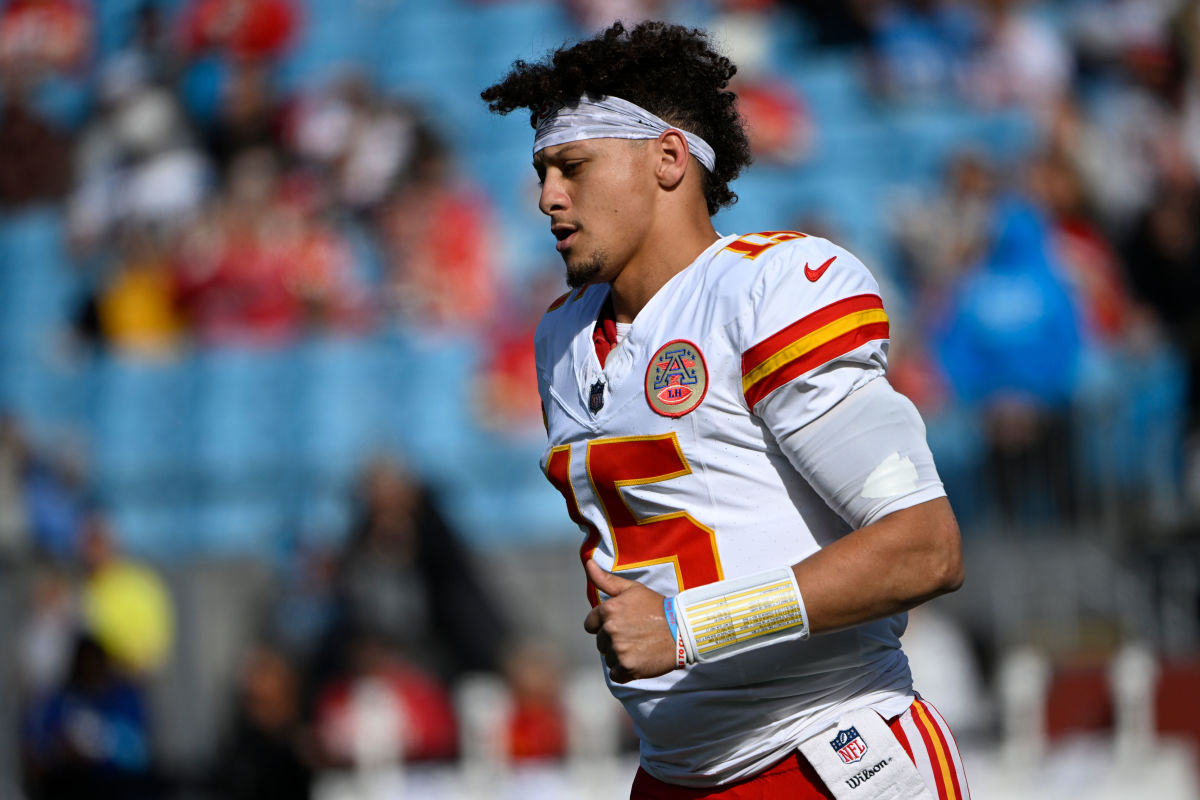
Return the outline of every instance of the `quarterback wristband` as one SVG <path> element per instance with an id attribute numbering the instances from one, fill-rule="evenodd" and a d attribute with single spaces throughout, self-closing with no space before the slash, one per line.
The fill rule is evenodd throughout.
<path id="1" fill-rule="evenodd" d="M 703 663 L 761 647 L 785 639 L 808 638 L 809 630 L 804 604 L 792 570 L 785 566 L 739 578 L 724 580 L 687 590 L 674 597 L 674 610 L 687 663 Z"/>

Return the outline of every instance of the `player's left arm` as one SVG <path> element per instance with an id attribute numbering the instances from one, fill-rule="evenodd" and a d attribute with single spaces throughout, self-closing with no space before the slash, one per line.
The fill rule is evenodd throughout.
<path id="1" fill-rule="evenodd" d="M 851 531 L 800 562 L 734 581 L 728 580 L 688 590 L 659 608 L 665 598 L 644 586 L 588 565 L 589 578 L 609 598 L 591 611 L 586 622 L 617 683 L 662 674 L 677 666 L 885 618 L 959 587 L 963 580 L 960 533 L 924 438 L 925 428 L 912 404 L 892 389 L 885 379 L 887 324 L 873 279 L 853 256 L 838 249 L 820 255 L 840 256 L 839 285 L 828 287 L 810 315 L 795 318 L 796 279 L 801 270 L 779 271 L 771 291 L 764 291 L 759 311 L 768 320 L 747 351 L 743 383 L 750 408 L 766 424 L 797 471 L 849 523 Z"/>
<path id="2" fill-rule="evenodd" d="M 849 627 L 906 611 L 937 596 L 958 590 L 964 579 L 960 534 L 953 512 L 946 498 L 940 497 L 895 512 L 834 542 L 791 568 L 801 589 L 811 633 L 820 633 Z"/>
<path id="3" fill-rule="evenodd" d="M 821 541 L 822 549 L 791 567 L 806 619 L 806 635 L 849 627 L 905 611 L 931 598 L 957 589 L 963 580 L 960 532 L 926 441 L 924 424 L 913 403 L 893 389 L 885 377 L 890 327 L 873 277 L 852 254 L 825 242 L 815 258 L 836 255 L 835 268 L 817 282 L 799 281 L 796 268 L 780 270 L 757 309 L 756 326 L 743 362 L 745 395 L 752 412 L 764 423 L 797 472 L 847 524 L 851 532 L 834 541 Z M 813 297 L 808 311 L 792 323 L 794 303 Z"/>
<path id="4" fill-rule="evenodd" d="M 850 627 L 906 611 L 934 597 L 955 590 L 964 582 L 959 530 L 948 501 L 942 497 L 890 513 L 879 520 L 845 536 L 791 567 L 806 613 L 806 621 L 794 633 L 808 635 Z M 664 674 L 680 666 L 680 661 L 694 660 L 694 655 L 678 654 L 680 644 L 667 623 L 663 596 L 641 584 L 603 570 L 592 560 L 586 566 L 588 577 L 607 598 L 591 610 L 585 621 L 585 629 L 596 636 L 597 649 L 604 656 L 612 678 L 617 683 Z"/>
<path id="5" fill-rule="evenodd" d="M 787 405 L 796 399 L 786 393 L 769 401 L 779 407 L 761 409 L 791 463 L 817 493 L 846 520 L 852 530 L 792 567 L 803 600 L 809 632 L 817 633 L 844 628 L 905 611 L 933 597 L 956 590 L 964 581 L 960 532 L 925 439 L 925 427 L 915 407 L 880 375 L 858 388 L 817 419 L 798 429 L 787 424 Z M 828 369 L 845 368 L 835 362 Z"/>

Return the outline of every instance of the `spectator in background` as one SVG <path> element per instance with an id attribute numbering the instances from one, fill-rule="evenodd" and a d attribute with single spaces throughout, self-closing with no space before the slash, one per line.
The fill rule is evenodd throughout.
<path id="1" fill-rule="evenodd" d="M 815 135 L 815 124 L 804 98 L 783 75 L 773 74 L 770 54 L 765 44 L 771 40 L 770 20 L 755 3 L 727 2 L 723 13 L 710 26 L 725 43 L 730 56 L 740 67 L 729 88 L 737 94 L 738 111 L 745 120 L 752 153 L 756 160 L 786 166 L 795 166 L 806 162 L 811 154 Z"/>
<path id="2" fill-rule="evenodd" d="M 93 21 L 87 5 L 81 0 L 10 0 L 0 12 L 0 75 L 21 84 L 29 84 L 49 73 L 68 73 L 81 69 L 89 55 L 93 32 Z"/>
<path id="3" fill-rule="evenodd" d="M 36 570 L 30 582 L 29 601 L 20 629 L 13 638 L 16 644 L 21 698 L 25 700 L 43 697 L 64 681 L 80 626 L 80 618 L 76 593 L 66 570 L 54 565 L 47 565 Z"/>
<path id="4" fill-rule="evenodd" d="M 220 173 L 227 182 L 234 163 L 240 155 L 248 151 L 265 149 L 282 152 L 283 148 L 284 122 L 286 115 L 284 105 L 271 83 L 271 70 L 267 64 L 253 61 L 235 64 L 224 80 L 215 117 L 208 124 L 204 134 L 205 149 Z"/>
<path id="5" fill-rule="evenodd" d="M 451 696 L 445 684 L 413 662 L 407 655 L 374 634 L 364 632 L 353 636 L 344 642 L 346 653 L 344 672 L 331 677 L 320 689 L 316 705 L 316 728 L 326 765 L 333 768 L 384 769 L 409 761 L 442 761 L 452 759 L 458 754 L 458 729 Z"/>
<path id="6" fill-rule="evenodd" d="M 24 472 L 29 455 L 28 446 L 17 419 L 4 411 L 0 411 L 0 563 L 19 561 L 29 549 L 29 527 L 24 490 Z"/>
<path id="7" fill-rule="evenodd" d="M 183 112 L 171 91 L 150 82 L 150 77 L 137 62 L 112 62 L 101 76 L 100 111 L 84 128 L 75 156 L 78 175 L 68 207 L 68 234 L 77 251 L 84 253 L 98 249 L 126 225 L 151 226 L 167 234 L 180 228 L 199 211 L 211 181 L 208 165 L 194 145 Z"/>
<path id="8" fill-rule="evenodd" d="M 292 40 L 299 23 L 299 8 L 289 0 L 189 0 L 181 12 L 184 50 L 192 55 L 214 51 L 234 61 L 259 61 L 272 59 L 280 56 Z"/>
<path id="9" fill-rule="evenodd" d="M 0 108 L 0 185 L 0 211 L 7 212 L 19 210 L 35 204 L 58 202 L 65 196 L 70 184 L 70 140 L 68 136 L 41 118 L 28 103 L 24 91 L 11 83 L 3 93 L 3 104 Z"/>
<path id="10" fill-rule="evenodd" d="M 151 676 L 163 667 L 170 656 L 174 641 L 175 619 L 173 604 L 167 589 L 160 577 L 149 567 L 122 555 L 108 519 L 102 511 L 93 509 L 87 516 L 81 532 L 80 550 L 86 578 L 82 589 L 82 608 L 84 624 L 116 666 L 127 675 L 139 679 Z"/>
<path id="11" fill-rule="evenodd" d="M 1120 68 L 1084 105 L 1082 99 L 1061 101 L 1057 113 L 1054 147 L 1077 163 L 1106 227 L 1120 237 L 1128 234 L 1131 222 L 1158 198 L 1160 182 L 1165 174 L 1176 170 L 1180 155 L 1187 151 L 1181 144 L 1182 129 L 1181 105 L 1183 101 L 1180 66 L 1165 40 L 1155 45 L 1139 42 L 1120 58 Z"/>
<path id="12" fill-rule="evenodd" d="M 506 724 L 507 757 L 513 762 L 562 760 L 566 756 L 568 741 L 566 712 L 563 697 L 563 683 L 562 664 L 552 648 L 534 643 L 523 643 L 512 651 L 506 659 L 504 672 L 512 706 Z"/>
<path id="13" fill-rule="evenodd" d="M 271 149 L 257 148 L 239 153 L 230 166 L 225 192 L 216 205 L 186 231 L 179 247 L 176 274 L 179 303 L 191 330 L 205 344 L 270 346 L 289 342 L 307 329 L 354 329 L 361 325 L 366 301 L 365 291 L 358 284 L 348 246 L 336 231 L 322 223 L 314 196 L 301 182 L 284 179 L 280 172 L 280 155 Z"/>
<path id="14" fill-rule="evenodd" d="M 957 280 L 964 270 L 981 256 L 987 241 L 994 212 L 997 190 L 996 167 L 984 152 L 968 147 L 949 154 L 939 190 L 933 197 L 910 192 L 905 194 L 892 213 L 891 225 L 903 259 L 902 266 L 915 293 L 917 306 L 937 305 L 948 286 Z"/>
<path id="15" fill-rule="evenodd" d="M 247 655 L 240 671 L 233 722 L 214 773 L 215 781 L 224 800 L 307 800 L 311 795 L 317 755 L 316 743 L 302 718 L 298 677 L 285 655 L 268 647 L 256 647 Z"/>
<path id="16" fill-rule="evenodd" d="M 35 553 L 61 563 L 77 563 L 80 551 L 79 538 L 86 510 L 87 471 L 80 454 L 65 450 L 58 452 L 31 450 L 27 451 L 22 475 L 26 513 Z"/>
<path id="17" fill-rule="evenodd" d="M 1195 299 L 1200 296 L 1200 185 L 1195 176 L 1185 172 L 1175 174 L 1162 185 L 1157 201 L 1140 215 L 1123 247 L 1129 280 L 1136 293 L 1151 306 L 1162 320 L 1172 340 L 1184 358 L 1188 375 L 1188 430 L 1193 437 L 1200 433 L 1200 304 Z"/>
<path id="18" fill-rule="evenodd" d="M 334 576 L 338 610 L 337 640 L 350 641 L 370 635 L 421 670 L 447 681 L 472 670 L 498 671 L 509 629 L 498 601 L 489 594 L 458 537 L 439 511 L 430 490 L 395 460 L 383 458 L 371 462 L 362 473 L 357 519 Z"/>
<path id="19" fill-rule="evenodd" d="M 500 304 L 506 310 L 496 321 L 484 345 L 486 351 L 480 362 L 477 390 L 472 392 L 475 414 L 481 425 L 490 431 L 504 435 L 519 437 L 530 434 L 540 437 L 544 431 L 537 386 L 536 365 L 529 343 L 545 311 L 561 293 L 561 277 L 557 271 L 557 265 L 552 264 L 553 269 L 538 269 L 522 292 Z"/>
<path id="20" fill-rule="evenodd" d="M 1156 313 L 1129 293 L 1125 264 L 1108 235 L 1094 220 L 1090 200 L 1075 164 L 1062 149 L 1051 149 L 1032 158 L 1028 167 L 1031 195 L 1049 216 L 1054 251 L 1063 265 L 1076 306 L 1080 310 L 1084 333 L 1079 388 L 1074 412 L 1077 430 L 1108 430 L 1106 437 L 1083 437 L 1075 445 L 1107 509 L 1119 508 L 1130 518 L 1145 523 L 1168 523 L 1178 515 L 1180 479 L 1173 465 L 1179 463 L 1183 398 L 1180 389 L 1180 363 L 1166 343 Z M 1146 252 L 1129 252 L 1140 270 L 1146 266 Z"/>
<path id="21" fill-rule="evenodd" d="M 955 87 L 979 37 L 979 19 L 974 7 L 945 0 L 893 0 L 875 6 L 870 15 L 870 64 L 874 87 L 883 96 L 901 100 L 942 98 Z"/>
<path id="22" fill-rule="evenodd" d="M 1124 335 L 1130 316 L 1130 299 L 1124 283 L 1123 267 L 1113 243 L 1095 222 L 1083 182 L 1073 163 L 1061 151 L 1051 151 L 1033 156 L 1028 165 L 1031 196 L 1046 215 L 1049 223 L 1052 251 L 1063 266 L 1082 316 L 1085 331 L 1089 339 L 1099 345 L 1111 345 Z"/>
<path id="23" fill-rule="evenodd" d="M 171 258 L 162 236 L 149 227 L 129 224 L 120 231 L 110 266 L 98 276 L 99 285 L 85 304 L 80 322 L 81 332 L 85 337 L 125 355 L 154 360 L 170 357 L 176 353 L 185 332 L 184 321 L 178 308 Z"/>
<path id="24" fill-rule="evenodd" d="M 1062 519 L 1072 514 L 1069 414 L 1080 350 L 1080 323 L 1060 264 L 1055 260 L 1045 219 L 1024 201 L 1009 198 L 998 207 L 989 247 L 982 260 L 963 275 L 951 293 L 944 323 L 936 335 L 936 350 L 958 398 L 982 415 L 987 441 L 989 471 L 1001 515 L 1005 522 Z M 1025 508 L 1027 498 L 1037 498 L 1039 507 Z"/>
<path id="25" fill-rule="evenodd" d="M 380 208 L 378 228 L 387 262 L 385 279 L 388 302 L 401 319 L 417 327 L 435 330 L 475 330 L 491 318 L 497 296 L 499 260 L 490 201 L 482 190 L 455 175 L 453 158 L 445 143 L 430 130 L 419 142 L 410 176 Z"/>
<path id="26" fill-rule="evenodd" d="M 312 164 L 330 183 L 335 201 L 359 213 L 373 210 L 410 168 L 419 143 L 430 135 L 414 108 L 399 105 L 380 96 L 361 74 L 354 73 L 344 77 L 329 88 L 299 97 L 289 116 L 287 143 L 297 156 Z"/>
<path id="27" fill-rule="evenodd" d="M 1073 67 L 1072 54 L 1060 32 L 1030 11 L 1026 0 L 986 0 L 981 4 L 980 37 L 965 67 L 963 100 L 989 108 L 1017 106 L 1036 112 L 1044 111 L 1070 89 Z"/>
<path id="28" fill-rule="evenodd" d="M 22 734 L 22 757 L 26 785 L 32 800 L 151 800 L 158 797 L 152 770 L 150 724 L 143 692 L 116 669 L 104 647 L 91 636 L 82 636 L 77 640 L 66 680 L 33 705 L 25 719 Z"/>

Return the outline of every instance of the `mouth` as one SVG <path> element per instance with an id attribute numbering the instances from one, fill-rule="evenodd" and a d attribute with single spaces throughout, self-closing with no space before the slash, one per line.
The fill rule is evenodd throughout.
<path id="1" fill-rule="evenodd" d="M 562 252 L 570 248 L 578 232 L 574 226 L 563 224 L 551 226 L 551 232 L 555 237 L 557 241 L 556 246 L 557 251 Z"/>

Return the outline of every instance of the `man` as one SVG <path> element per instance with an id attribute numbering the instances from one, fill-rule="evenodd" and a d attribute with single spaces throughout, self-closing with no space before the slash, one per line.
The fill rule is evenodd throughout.
<path id="1" fill-rule="evenodd" d="M 959 533 L 912 406 L 885 381 L 887 322 L 874 280 L 855 257 L 829 242 L 791 231 L 719 236 L 710 216 L 736 198 L 727 185 L 751 159 L 733 94 L 724 90 L 736 67 L 713 50 L 702 32 L 650 21 L 627 31 L 620 23 L 539 63 L 517 62 L 506 79 L 481 93 L 494 112 L 531 109 L 541 209 L 548 217 L 572 290 L 550 306 L 534 340 L 549 442 L 542 465 L 586 536 L 582 549 L 593 607 L 584 624 L 604 656 L 610 688 L 631 714 L 641 741 L 641 763 L 631 797 L 966 798 L 968 792 L 955 745 L 937 712 L 915 695 L 899 641 L 908 608 L 962 584 Z"/>

